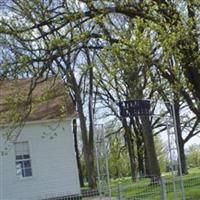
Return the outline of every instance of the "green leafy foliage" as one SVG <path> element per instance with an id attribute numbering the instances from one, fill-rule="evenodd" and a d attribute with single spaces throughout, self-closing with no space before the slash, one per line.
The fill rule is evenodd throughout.
<path id="1" fill-rule="evenodd" d="M 192 144 L 194 145 L 191 145 L 188 147 L 186 155 L 187 157 L 188 166 L 191 167 L 200 167 L 200 145 L 196 144 Z"/>

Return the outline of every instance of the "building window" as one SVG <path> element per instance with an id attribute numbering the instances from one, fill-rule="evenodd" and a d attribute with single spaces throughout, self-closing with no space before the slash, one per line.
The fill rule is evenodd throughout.
<path id="1" fill-rule="evenodd" d="M 32 175 L 31 161 L 29 149 L 29 145 L 28 142 L 19 142 L 15 143 L 15 148 L 16 164 L 16 169 L 17 177 L 22 178 L 27 177 L 31 177 Z"/>

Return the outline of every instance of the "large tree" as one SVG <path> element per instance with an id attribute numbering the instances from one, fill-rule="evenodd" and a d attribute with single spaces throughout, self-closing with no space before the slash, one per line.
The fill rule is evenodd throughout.
<path id="1" fill-rule="evenodd" d="M 117 60 L 120 61 L 123 72 L 124 79 L 131 90 L 130 98 L 143 98 L 145 90 L 141 93 L 143 89 L 139 83 L 136 88 L 134 82 L 138 81 L 137 77 L 144 73 L 148 75 L 150 71 L 155 71 L 161 75 L 163 79 L 167 80 L 173 94 L 173 98 L 175 101 L 178 94 L 182 96 L 191 110 L 199 120 L 200 114 L 200 91 L 198 80 L 200 80 L 199 63 L 198 25 L 199 3 L 196 1 L 162 1 L 158 0 L 144 1 L 128 1 L 115 0 L 111 1 L 101 0 L 46 0 L 48 1 L 38 0 L 30 1 L 26 0 L 12 1 L 5 1 L 4 9 L 1 13 L 0 28 L 0 43 L 6 47 L 1 52 L 3 60 L 1 66 L 0 73 L 5 73 L 10 77 L 15 76 L 20 72 L 20 76 L 25 76 L 25 74 L 29 74 L 36 79 L 42 76 L 46 76 L 60 74 L 66 81 L 75 100 L 79 114 L 87 169 L 91 188 L 95 185 L 94 174 L 90 173 L 94 171 L 93 142 L 93 122 L 92 118 L 93 112 L 92 106 L 93 86 L 93 66 L 91 61 L 92 51 L 106 51 L 117 56 Z M 88 105 L 89 119 L 90 123 L 89 134 L 86 124 L 86 114 L 84 111 L 84 87 L 81 87 L 83 82 L 87 83 L 88 89 L 86 90 L 90 97 Z M 146 132 L 145 137 L 150 136 L 146 140 L 146 144 L 153 142 L 152 137 L 152 133 L 148 131 L 149 119 L 141 118 L 141 122 L 144 124 L 143 131 Z M 89 82 L 85 81 L 85 77 L 90 78 Z"/>
<path id="2" fill-rule="evenodd" d="M 7 76 L 7 78 L 20 78 L 30 76 L 36 84 L 38 83 L 41 78 L 47 79 L 51 76 L 59 76 L 64 79 L 73 98 L 79 114 L 80 124 L 82 136 L 84 157 L 85 159 L 88 183 L 90 187 L 94 188 L 96 185 L 94 162 L 93 131 L 94 127 L 92 115 L 93 111 L 92 97 L 93 91 L 93 85 L 92 68 L 91 64 L 92 60 L 92 52 L 89 53 L 86 47 L 90 41 L 87 34 L 82 30 L 84 26 L 83 23 L 89 19 L 81 19 L 79 14 L 75 14 L 80 7 L 77 3 L 73 4 L 72 1 L 67 2 L 59 1 L 31 1 L 9 1 L 7 4 L 6 11 L 9 16 L 2 16 L 0 24 L 2 43 L 7 47 L 2 50 L 3 60 L 1 66 L 2 74 Z M 89 103 L 87 107 L 89 115 L 89 129 L 87 128 L 85 106 L 88 98 Z M 88 34 L 92 28 L 93 28 L 88 21 L 87 26 Z M 90 77 L 88 82 L 85 77 Z"/>

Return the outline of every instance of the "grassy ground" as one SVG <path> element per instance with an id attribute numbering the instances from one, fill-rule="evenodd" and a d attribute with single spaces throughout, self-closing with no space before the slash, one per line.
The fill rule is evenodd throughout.
<path id="1" fill-rule="evenodd" d="M 132 182 L 130 177 L 124 177 L 120 179 L 111 180 L 111 187 L 112 195 L 113 199 L 117 199 L 114 197 L 119 197 L 119 192 L 120 190 L 122 196 L 128 198 L 126 199 L 148 200 L 160 200 L 161 198 L 161 189 L 159 184 L 150 184 L 150 179 L 148 178 L 142 178 L 136 182 Z M 185 190 L 186 200 L 200 200 L 200 168 L 194 168 L 189 170 L 189 174 L 183 177 L 183 181 Z M 180 180 L 176 177 L 176 189 L 177 193 L 176 199 L 173 192 L 174 188 L 173 182 L 172 178 L 171 173 L 164 173 L 163 175 L 165 179 L 166 184 L 167 200 L 181 199 L 182 196 Z M 84 200 L 99 200 L 98 197 L 92 197 L 90 198 L 84 198 Z M 105 199 L 100 199 L 103 200 Z"/>
<path id="2" fill-rule="evenodd" d="M 159 200 L 161 199 L 160 194 L 160 185 L 158 184 L 150 184 L 150 179 L 146 178 L 141 179 L 135 183 L 132 183 L 131 179 L 129 176 L 128 178 L 124 178 L 116 180 L 112 180 L 111 184 L 112 192 L 112 196 L 118 196 L 119 190 L 121 190 L 124 197 L 136 197 L 139 199 Z M 200 200 L 200 168 L 189 169 L 189 174 L 183 177 L 183 179 L 185 190 L 186 196 L 186 200 Z M 167 199 L 171 200 L 175 199 L 173 191 L 174 189 L 172 178 L 172 176 L 168 173 L 166 173 L 162 175 L 164 175 L 166 183 Z M 177 198 L 178 200 L 182 196 L 181 187 L 180 181 L 179 178 L 176 178 L 176 184 Z"/>

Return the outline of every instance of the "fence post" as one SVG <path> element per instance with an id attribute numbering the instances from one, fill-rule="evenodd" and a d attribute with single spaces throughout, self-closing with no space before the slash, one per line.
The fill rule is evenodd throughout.
<path id="1" fill-rule="evenodd" d="M 164 177 L 161 177 L 160 180 L 160 186 L 161 196 L 161 200 L 167 200 L 166 187 L 166 182 Z"/>
<path id="2" fill-rule="evenodd" d="M 122 187 L 121 183 L 119 182 L 117 186 L 118 199 L 117 197 L 118 200 L 123 200 Z"/>

